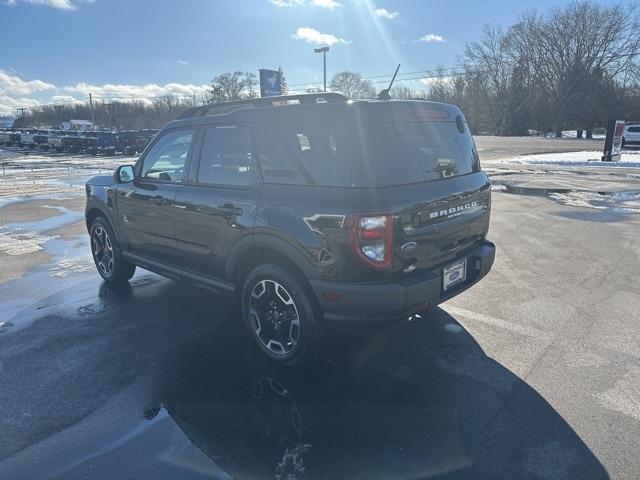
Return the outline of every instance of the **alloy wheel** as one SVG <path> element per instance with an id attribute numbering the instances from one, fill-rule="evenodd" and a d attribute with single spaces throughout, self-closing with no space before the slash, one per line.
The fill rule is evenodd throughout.
<path id="1" fill-rule="evenodd" d="M 112 274 L 114 267 L 114 256 L 112 242 L 106 230 L 101 226 L 99 225 L 94 228 L 91 240 L 92 250 L 92 254 L 101 273 L 108 277 Z"/>
<path id="2" fill-rule="evenodd" d="M 292 296 L 285 287 L 273 280 L 265 279 L 256 283 L 251 291 L 249 314 L 252 326 L 256 335 L 264 347 L 276 355 L 286 355 L 294 349 L 300 338 L 300 319 L 298 311 Z"/>

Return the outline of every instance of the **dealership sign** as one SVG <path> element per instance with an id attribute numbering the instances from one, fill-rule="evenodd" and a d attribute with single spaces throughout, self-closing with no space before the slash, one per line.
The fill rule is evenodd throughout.
<path id="1" fill-rule="evenodd" d="M 276 70 L 261 69 L 259 70 L 260 84 L 260 89 L 261 97 L 281 96 L 281 77 L 280 72 Z"/>
<path id="2" fill-rule="evenodd" d="M 622 138 L 624 133 L 625 123 L 623 120 L 616 120 L 610 122 L 607 129 L 607 133 L 605 142 L 604 153 L 601 160 L 604 161 L 619 161 L 621 157 L 622 145 Z"/>

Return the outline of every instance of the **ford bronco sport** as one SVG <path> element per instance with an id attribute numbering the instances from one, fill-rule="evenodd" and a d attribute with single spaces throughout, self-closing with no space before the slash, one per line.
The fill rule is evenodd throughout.
<path id="1" fill-rule="evenodd" d="M 338 93 L 328 93 L 247 100 L 194 108 L 164 127 L 146 148 L 134 166 L 120 166 L 112 176 L 97 176 L 87 183 L 86 221 L 90 236 L 92 253 L 99 273 L 107 282 L 126 282 L 137 266 L 196 285 L 239 294 L 245 326 L 265 354 L 282 364 L 295 365 L 315 354 L 321 334 L 331 322 L 371 326 L 397 321 L 423 311 L 464 291 L 488 273 L 494 261 L 495 246 L 486 239 L 490 212 L 490 182 L 480 166 L 477 151 L 461 111 L 454 106 L 418 100 L 351 101 Z"/>

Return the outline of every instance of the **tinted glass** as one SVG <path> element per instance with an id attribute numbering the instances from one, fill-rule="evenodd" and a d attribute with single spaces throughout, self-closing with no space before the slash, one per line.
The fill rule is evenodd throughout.
<path id="1" fill-rule="evenodd" d="M 185 162 L 190 150 L 194 135 L 194 129 L 176 130 L 168 132 L 159 139 L 147 154 L 144 160 L 141 176 L 151 178 L 167 181 L 181 182 L 183 177 Z"/>
<path id="2" fill-rule="evenodd" d="M 258 143 L 261 166 L 263 161 L 263 148 L 274 149 L 274 144 L 280 142 L 287 148 L 285 152 L 279 145 L 278 158 L 284 158 L 274 170 L 288 172 L 287 183 L 308 183 L 323 186 L 388 186 L 437 180 L 478 171 L 479 161 L 473 140 L 466 127 L 461 134 L 455 121 L 380 122 L 342 123 L 321 125 L 278 126 L 279 135 Z M 267 173 L 271 167 L 262 166 L 265 181 L 269 181 Z M 270 160 L 272 155 L 264 154 Z"/>
<path id="3" fill-rule="evenodd" d="M 217 128 L 207 128 L 200 158 L 198 170 L 198 183 L 241 186 L 252 185 L 252 157 L 248 127 L 219 127 Z"/>
<path id="4" fill-rule="evenodd" d="M 307 174 L 317 185 L 328 186 L 352 186 L 350 166 L 350 155 L 359 155 L 358 148 L 358 143 L 352 139 L 353 128 L 343 129 L 341 124 L 332 124 L 330 125 L 307 125 L 279 127 L 280 134 L 289 152 L 293 157 L 299 168 L 303 170 L 302 175 Z"/>
<path id="5" fill-rule="evenodd" d="M 640 127 L 629 127 L 628 130 L 628 132 L 636 133 L 640 133 Z"/>
<path id="6" fill-rule="evenodd" d="M 276 131 L 274 127 L 268 126 L 257 126 L 254 131 L 260 165 L 263 181 L 267 183 L 302 184 L 308 183 L 301 174 L 299 169 L 295 164 L 295 160 L 292 155 L 288 153 L 283 141 Z"/>
<path id="7" fill-rule="evenodd" d="M 375 145 L 373 153 L 378 167 L 378 181 L 380 185 L 394 185 L 436 180 L 468 173 L 479 170 L 477 155 L 472 137 L 467 133 L 460 133 L 455 122 L 396 122 L 392 129 L 391 124 L 377 124 L 372 129 L 372 144 Z"/>

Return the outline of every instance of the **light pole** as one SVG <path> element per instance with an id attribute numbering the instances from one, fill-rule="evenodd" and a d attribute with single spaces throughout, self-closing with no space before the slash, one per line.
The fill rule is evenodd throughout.
<path id="1" fill-rule="evenodd" d="M 324 71 L 323 91 L 326 92 L 326 54 L 329 50 L 329 46 L 326 46 L 322 47 L 313 49 L 315 53 L 323 53 L 323 73 Z"/>

